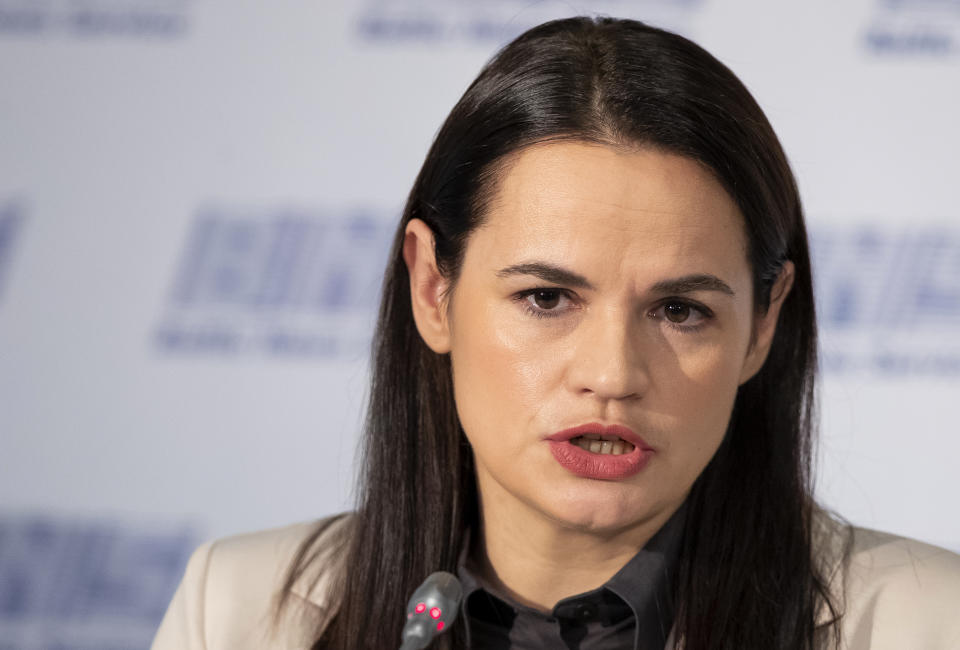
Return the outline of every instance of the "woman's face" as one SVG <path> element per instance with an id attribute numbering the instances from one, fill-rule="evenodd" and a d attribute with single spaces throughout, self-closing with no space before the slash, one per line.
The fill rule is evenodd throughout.
<path id="1" fill-rule="evenodd" d="M 727 427 L 738 386 L 756 373 L 766 356 L 781 301 L 789 289 L 792 266 L 788 263 L 767 315 L 755 314 L 742 217 L 733 201 L 711 174 L 691 159 L 651 149 L 625 150 L 579 142 L 557 142 L 531 146 L 515 156 L 506 169 L 484 224 L 468 239 L 462 270 L 447 313 L 439 292 L 445 286 L 433 263 L 430 229 L 416 219 L 408 225 L 405 257 L 410 268 L 415 317 L 422 336 L 434 351 L 451 355 L 457 413 L 475 455 L 478 483 L 485 507 L 499 503 L 503 511 L 526 512 L 578 530 L 612 533 L 647 521 L 664 520 L 683 502 L 692 484 L 718 448 Z M 644 441 L 629 461 L 583 449 L 579 440 L 546 439 L 562 430 L 589 423 L 625 425 Z M 613 442 L 604 451 L 630 450 Z"/>

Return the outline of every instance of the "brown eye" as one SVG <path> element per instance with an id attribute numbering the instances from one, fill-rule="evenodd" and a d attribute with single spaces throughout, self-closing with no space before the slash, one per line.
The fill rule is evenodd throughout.
<path id="1" fill-rule="evenodd" d="M 665 306 L 665 315 L 670 322 L 679 323 L 685 322 L 690 317 L 690 306 L 680 303 L 670 303 Z"/>
<path id="2" fill-rule="evenodd" d="M 534 301 L 539 308 L 549 311 L 556 307 L 559 300 L 559 292 L 555 291 L 538 291 L 533 294 Z"/>

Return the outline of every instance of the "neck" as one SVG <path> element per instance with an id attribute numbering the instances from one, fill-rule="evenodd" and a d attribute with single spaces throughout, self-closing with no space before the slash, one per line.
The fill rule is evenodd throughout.
<path id="1" fill-rule="evenodd" d="M 620 570 L 645 545 L 677 509 L 662 512 L 620 530 L 599 532 L 572 527 L 550 518 L 509 496 L 490 495 L 489 490 L 481 502 L 481 534 L 472 553 L 475 565 L 485 580 L 514 601 L 547 613 L 562 599 L 599 588 Z"/>

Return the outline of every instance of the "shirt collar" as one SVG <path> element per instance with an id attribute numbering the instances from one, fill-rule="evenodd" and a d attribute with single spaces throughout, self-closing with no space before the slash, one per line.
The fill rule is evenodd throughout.
<path id="1" fill-rule="evenodd" d="M 675 609 L 674 596 L 681 544 L 687 507 L 685 501 L 653 537 L 612 577 L 601 587 L 589 593 L 608 591 L 620 598 L 631 609 L 636 620 L 635 647 L 640 647 L 641 638 L 645 646 L 663 648 L 673 624 Z M 524 608 L 490 588 L 481 577 L 481 573 L 471 560 L 470 554 L 472 531 L 467 529 L 459 555 L 457 573 L 463 587 L 463 604 L 475 592 L 482 589 L 495 595 L 514 610 Z M 556 607 L 561 607 L 566 601 L 580 598 L 588 594 L 580 594 L 560 601 Z M 464 620 L 466 626 L 469 639 L 469 621 Z"/>
<path id="2" fill-rule="evenodd" d="M 653 647 L 663 648 L 674 621 L 675 609 L 674 597 L 679 563 L 680 548 L 684 529 L 686 506 L 685 501 L 662 527 L 632 559 L 603 586 L 622 598 L 632 609 L 637 620 L 636 630 L 638 641 L 641 634 L 652 640 L 647 643 Z"/>

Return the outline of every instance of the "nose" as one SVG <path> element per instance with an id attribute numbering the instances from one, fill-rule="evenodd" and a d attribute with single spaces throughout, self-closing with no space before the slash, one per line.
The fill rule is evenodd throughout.
<path id="1" fill-rule="evenodd" d="M 646 393 L 650 384 L 649 356 L 636 315 L 619 308 L 610 308 L 585 319 L 579 326 L 580 332 L 574 343 L 576 349 L 572 356 L 568 376 L 573 393 L 592 393 L 600 400 L 614 400 L 637 399 Z"/>

